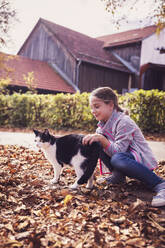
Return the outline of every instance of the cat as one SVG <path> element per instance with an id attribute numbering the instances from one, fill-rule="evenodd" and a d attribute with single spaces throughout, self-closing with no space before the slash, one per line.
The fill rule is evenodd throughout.
<path id="1" fill-rule="evenodd" d="M 66 135 L 59 137 L 52 136 L 46 128 L 43 132 L 34 129 L 35 141 L 37 145 L 43 152 L 45 156 L 52 165 L 54 172 L 54 176 L 50 183 L 58 183 L 58 182 L 63 165 L 66 164 L 73 166 L 77 177 L 75 183 L 69 188 L 73 189 L 77 189 L 79 185 L 87 183 L 86 188 L 93 189 L 93 173 L 97 165 L 97 161 L 101 154 L 104 154 L 105 158 L 109 157 L 103 151 L 99 142 L 94 142 L 90 145 L 83 145 L 82 142 L 84 135 L 76 134 L 72 134 Z"/>

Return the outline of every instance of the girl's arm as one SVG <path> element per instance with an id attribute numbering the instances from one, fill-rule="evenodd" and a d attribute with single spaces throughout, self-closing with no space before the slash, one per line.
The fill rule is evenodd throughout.
<path id="1" fill-rule="evenodd" d="M 101 146 L 105 149 L 107 149 L 107 148 L 110 144 L 110 142 L 107 138 L 100 134 L 95 133 L 93 134 L 89 134 L 84 137 L 82 142 L 83 142 L 84 145 L 91 144 L 94 142 L 100 142 Z"/>

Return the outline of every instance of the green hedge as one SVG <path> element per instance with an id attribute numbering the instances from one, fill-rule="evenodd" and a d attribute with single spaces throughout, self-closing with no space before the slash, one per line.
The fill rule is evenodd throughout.
<path id="1" fill-rule="evenodd" d="M 120 97 L 120 103 L 129 110 L 131 118 L 134 120 L 143 131 L 153 133 L 158 132 L 160 133 L 165 132 L 165 92 L 156 90 L 149 90 L 147 91 L 143 90 L 139 90 L 132 93 L 130 93 Z"/>
<path id="2" fill-rule="evenodd" d="M 90 94 L 86 93 L 81 94 L 77 93 L 72 95 L 70 94 L 45 95 L 29 94 L 30 93 L 25 94 L 14 93 L 13 95 L 0 95 L 0 127 L 7 127 L 30 128 L 39 128 L 64 129 L 78 129 L 85 130 L 90 132 L 95 131 L 97 122 L 91 114 L 88 99 Z M 130 93 L 123 96 L 119 96 L 119 102 L 124 108 L 129 109 L 130 115 L 144 132 L 165 132 L 165 92 L 154 90 L 148 91 L 140 90 L 133 93 Z"/>
<path id="3" fill-rule="evenodd" d="M 0 95 L 0 126 L 10 127 L 29 128 L 38 127 L 40 128 L 45 127 L 53 129 L 83 129 L 89 131 L 93 131 L 96 127 L 96 122 L 92 115 L 90 111 L 88 99 L 90 94 L 86 93 L 81 94 L 77 93 L 73 95 L 71 94 L 43 95 L 31 94 L 21 94 L 15 93 L 12 95 Z"/>

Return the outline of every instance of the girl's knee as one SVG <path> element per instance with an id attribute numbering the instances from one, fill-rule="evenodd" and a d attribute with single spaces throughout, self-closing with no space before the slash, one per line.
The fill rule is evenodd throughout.
<path id="1" fill-rule="evenodd" d="M 115 153 L 111 158 L 111 164 L 114 169 L 121 169 L 119 168 L 123 167 L 123 153 Z"/>

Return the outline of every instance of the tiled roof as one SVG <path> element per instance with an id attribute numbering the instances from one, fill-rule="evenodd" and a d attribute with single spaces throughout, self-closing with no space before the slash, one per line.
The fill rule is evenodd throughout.
<path id="1" fill-rule="evenodd" d="M 145 38 L 152 34 L 156 31 L 156 27 L 157 26 L 154 25 L 150 26 L 138 29 L 131 30 L 114 34 L 104 36 L 96 38 L 99 40 L 104 42 L 104 48 L 118 46 L 132 43 L 136 42 L 141 41 Z"/>
<path id="2" fill-rule="evenodd" d="M 109 52 L 105 51 L 103 47 L 104 42 L 72 30 L 62 26 L 46 20 L 40 18 L 36 26 L 40 25 L 44 25 L 44 26 L 54 37 L 54 38 L 58 39 L 73 56 L 77 59 L 78 59 L 94 64 L 99 65 L 110 68 L 122 71 L 129 72 L 127 68 L 117 59 Z M 22 50 L 24 46 L 30 37 L 30 35 L 21 48 L 18 53 Z M 32 32 L 34 32 L 35 28 L 34 28 Z"/>
<path id="3" fill-rule="evenodd" d="M 12 80 L 11 84 L 13 85 L 20 86 L 27 86 L 26 82 L 25 84 L 24 74 L 27 78 L 29 72 L 33 72 L 34 78 L 35 83 L 38 89 L 45 89 L 47 90 L 60 92 L 75 93 L 75 91 L 72 86 L 70 86 L 65 80 L 64 81 L 54 69 L 45 62 L 34 60 L 29 59 L 22 56 L 16 55 L 12 55 L 2 54 L 0 55 L 4 57 L 4 63 L 6 66 L 6 71 L 5 68 L 1 69 L 0 73 L 1 77 L 5 77 L 7 74 Z"/>

